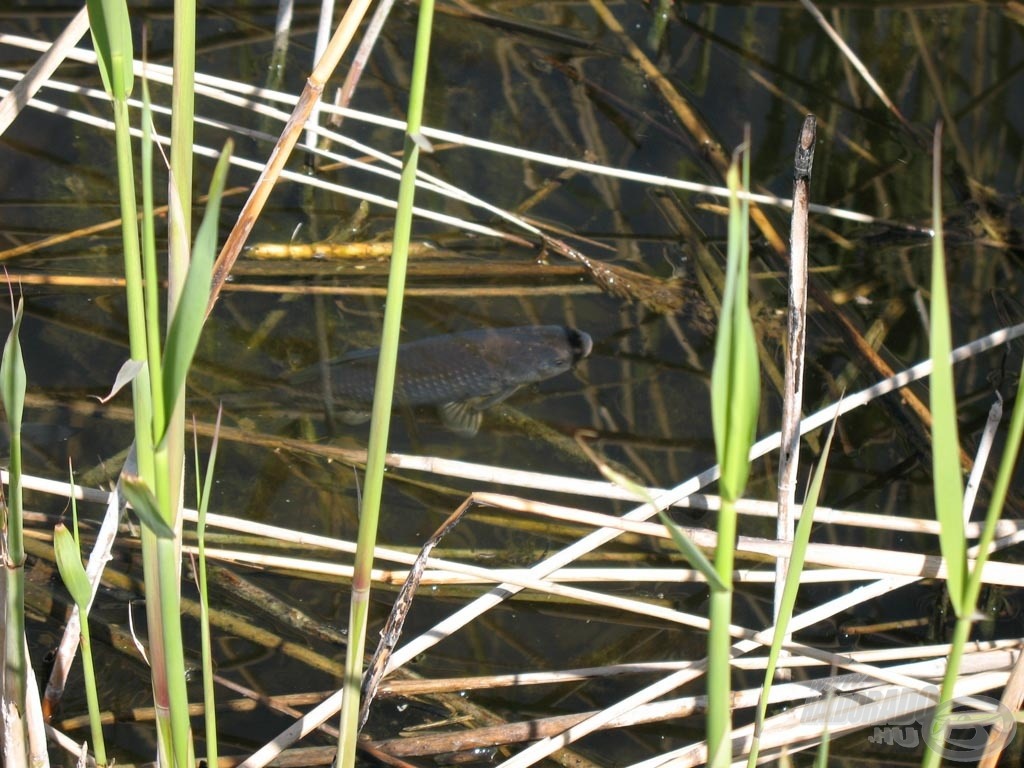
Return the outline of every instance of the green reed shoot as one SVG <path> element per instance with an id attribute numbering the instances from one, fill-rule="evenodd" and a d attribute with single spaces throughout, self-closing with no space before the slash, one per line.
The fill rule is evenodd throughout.
<path id="1" fill-rule="evenodd" d="M 214 688 L 214 671 L 210 625 L 206 549 L 206 517 L 212 492 L 222 413 L 219 408 L 214 430 L 214 435 L 205 474 L 200 470 L 198 443 L 194 443 L 195 467 L 195 477 L 203 478 L 201 491 L 197 486 L 197 550 L 197 571 L 200 605 L 201 647 L 202 651 L 206 749 L 206 761 L 208 765 L 218 765 L 218 742 L 216 726 L 216 702 Z"/>
<path id="2" fill-rule="evenodd" d="M 161 350 L 162 323 L 156 286 L 159 281 L 152 214 L 152 141 L 148 111 L 143 124 L 144 198 L 143 248 L 135 228 L 136 206 L 127 99 L 132 87 L 132 52 L 129 19 L 124 0 L 90 0 L 89 13 L 103 81 L 113 104 L 124 251 L 134 414 L 138 476 L 126 478 L 125 487 L 143 522 L 142 536 L 154 697 L 157 711 L 158 755 L 160 765 L 192 765 L 193 759 L 179 604 L 181 439 L 185 381 L 201 331 L 210 290 L 220 198 L 227 172 L 228 145 L 214 173 L 206 214 L 195 239 L 191 261 L 171 258 L 167 306 L 172 318 Z M 191 113 L 189 104 L 184 129 L 181 119 L 182 88 L 176 74 L 175 122 L 172 131 L 172 157 L 185 158 L 172 173 L 170 240 L 187 242 L 190 193 L 182 192 L 182 182 L 191 187 Z M 186 12 L 175 16 L 184 20 L 181 35 L 176 27 L 175 68 L 195 54 Z"/>
<path id="3" fill-rule="evenodd" d="M 344 692 L 341 709 L 339 747 L 335 765 L 346 768 L 354 767 L 360 704 L 359 697 L 365 647 L 371 571 L 378 524 L 394 385 L 408 253 L 412 226 L 412 212 L 419 152 L 427 145 L 420 132 L 422 121 L 434 5 L 432 0 L 423 0 L 420 4 L 408 110 L 402 172 L 397 201 L 393 247 L 371 421 L 366 470 L 352 586 L 349 625 L 349 635 L 343 684 Z"/>
<path id="4" fill-rule="evenodd" d="M 736 501 L 741 497 L 749 474 L 749 452 L 755 437 L 760 394 L 760 384 L 755 334 L 748 307 L 749 237 L 749 201 L 740 198 L 740 167 L 735 159 L 726 175 L 730 191 L 727 271 L 711 383 L 712 415 L 717 457 L 721 473 L 719 484 L 721 499 L 714 566 L 725 588 L 712 588 L 710 596 L 707 681 L 708 713 L 707 725 L 708 765 L 727 766 L 731 763 L 731 641 L 732 578 L 737 527 Z M 749 151 L 743 151 L 742 190 L 749 190 Z"/>
<path id="5" fill-rule="evenodd" d="M 26 390 L 26 373 L 19 335 L 24 309 L 23 300 L 19 300 L 12 313 L 12 327 L 5 344 L 0 365 L 0 391 L 10 436 L 9 488 L 4 529 L 6 539 L 4 576 L 5 580 L 3 626 L 5 673 L 3 687 L 3 705 L 11 717 L 10 723 L 5 719 L 4 758 L 9 761 L 27 756 L 29 741 L 25 717 L 29 660 L 25 652 L 24 583 L 24 566 L 22 462 L 21 430 Z"/>
<path id="6" fill-rule="evenodd" d="M 77 505 L 75 496 L 73 492 L 70 496 L 72 511 L 72 531 L 61 522 L 55 527 L 54 538 L 55 557 L 60 575 L 79 611 L 80 645 L 88 712 L 96 764 L 101 768 L 107 764 L 96 680 L 92 655 L 88 616 L 92 595 L 92 587 L 83 564 L 78 529 Z M 73 475 L 70 484 L 74 488 Z"/>
<path id="7" fill-rule="evenodd" d="M 945 271 L 945 257 L 942 228 L 941 169 L 941 126 L 936 130 L 933 166 L 933 226 L 931 304 L 930 308 L 932 375 L 930 404 L 933 414 L 933 492 L 937 518 L 940 523 L 940 544 L 947 571 L 947 589 L 957 617 L 950 643 L 951 647 L 928 742 L 937 745 L 944 741 L 946 720 L 951 711 L 960 664 L 976 615 L 976 608 L 982 585 L 981 577 L 1017 464 L 1017 460 L 1024 431 L 1024 364 L 1018 382 L 1018 389 L 1002 456 L 991 494 L 973 568 L 968 573 L 963 500 L 963 482 L 959 460 L 960 447 L 956 425 L 956 402 L 952 375 L 950 313 Z M 940 764 L 941 754 L 929 746 L 924 752 L 922 767 L 934 768 Z"/>
<path id="8" fill-rule="evenodd" d="M 937 174 L 933 186 L 933 224 L 935 232 L 932 245 L 932 268 L 930 322 L 930 355 L 933 367 L 930 384 L 930 406 L 932 414 L 932 469 L 935 509 L 940 528 L 939 542 L 947 571 L 947 585 L 950 602 L 957 617 L 963 617 L 974 608 L 965 602 L 966 560 L 966 540 L 963 510 L 964 485 L 960 460 L 960 443 L 958 435 L 952 356 L 952 339 L 942 226 L 941 186 Z M 935 153 L 937 159 L 941 151 L 937 141 Z"/>

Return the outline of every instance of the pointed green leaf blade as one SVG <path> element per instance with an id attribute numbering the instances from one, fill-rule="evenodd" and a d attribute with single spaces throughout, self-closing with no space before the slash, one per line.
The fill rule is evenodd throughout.
<path id="1" fill-rule="evenodd" d="M 94 47 L 98 60 L 98 66 L 106 92 L 115 99 L 122 100 L 127 99 L 133 87 L 133 47 L 128 9 L 125 0 L 87 0 L 87 6 Z"/>
<path id="2" fill-rule="evenodd" d="M 157 538 L 171 539 L 175 538 L 175 533 L 165 521 L 160 513 L 158 503 L 152 491 L 142 478 L 135 475 L 122 475 L 121 484 L 125 495 L 128 499 L 140 520 Z"/>
<path id="3" fill-rule="evenodd" d="M 760 387 L 756 340 L 747 300 L 749 245 L 743 220 L 746 206 L 741 206 L 737 194 L 740 187 L 738 166 L 734 162 L 727 177 L 731 193 L 727 270 L 712 378 L 712 416 L 718 462 L 721 470 L 720 488 L 722 497 L 734 500 L 741 496 L 749 474 L 749 450 L 755 438 L 760 394 Z"/>
<path id="4" fill-rule="evenodd" d="M 838 410 L 822 451 L 821 458 L 814 472 L 805 498 L 792 545 L 787 574 L 779 607 L 775 628 L 755 718 L 756 728 L 754 741 L 748 759 L 748 768 L 752 768 L 757 762 L 760 739 L 760 724 L 764 722 L 771 689 L 783 643 L 794 611 L 813 522 L 814 512 L 817 506 L 838 418 Z"/>
<path id="5" fill-rule="evenodd" d="M 132 360 L 130 359 L 124 362 L 116 375 L 115 381 L 107 395 L 97 398 L 100 402 L 105 404 L 115 397 L 124 387 L 133 382 L 140 372 L 146 365 L 145 361 Z"/>
<path id="6" fill-rule="evenodd" d="M 212 270 L 216 252 L 217 229 L 221 196 L 226 179 L 233 143 L 229 140 L 226 144 L 212 178 L 205 215 L 197 233 L 190 264 L 178 305 L 169 328 L 163 359 L 163 395 L 167 413 L 171 412 L 183 391 L 187 375 L 200 338 L 211 288 Z M 162 443 L 164 434 L 157 443 Z"/>
<path id="7" fill-rule="evenodd" d="M 664 511 L 659 511 L 659 517 L 669 532 L 674 543 L 686 560 L 705 577 L 712 591 L 726 591 L 730 588 L 722 581 L 712 564 L 700 549 L 695 545 L 678 525 L 674 523 Z"/>
<path id="8" fill-rule="evenodd" d="M 930 317 L 930 355 L 933 367 L 930 392 L 930 406 L 932 413 L 932 454 L 933 486 L 936 514 L 940 527 L 940 547 L 947 569 L 947 586 L 951 603 L 957 616 L 964 617 L 971 609 L 965 602 L 967 559 L 963 503 L 964 493 L 951 354 L 952 338 L 942 225 L 941 181 L 939 163 L 941 141 L 936 139 L 935 168 L 933 174 L 933 226 L 935 233 L 932 248 L 932 271 Z"/>
<path id="9" fill-rule="evenodd" d="M 82 562 L 78 545 L 69 529 L 62 523 L 58 523 L 54 532 L 54 549 L 59 572 L 64 583 L 80 611 L 84 614 L 91 600 L 91 586 Z"/>
<path id="10" fill-rule="evenodd" d="M 26 374 L 19 336 L 23 315 L 24 305 L 23 300 L 19 300 L 15 311 L 11 330 L 6 341 L 0 366 L 0 393 L 10 429 L 12 434 L 20 434 L 26 389 Z"/>

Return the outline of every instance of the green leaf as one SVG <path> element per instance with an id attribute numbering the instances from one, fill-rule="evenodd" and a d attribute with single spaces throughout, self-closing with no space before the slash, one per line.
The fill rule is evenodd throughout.
<path id="1" fill-rule="evenodd" d="M 126 100 L 130 94 L 133 86 L 133 48 L 130 24 L 126 0 L 87 0 L 87 5 L 94 48 L 98 58 L 98 65 L 106 92 L 116 100 Z"/>
<path id="2" fill-rule="evenodd" d="M 6 341 L 0 366 L 0 393 L 10 429 L 12 434 L 20 434 L 26 389 L 26 372 L 19 337 L 24 305 L 23 300 L 19 299 L 14 315 L 11 330 Z"/>
<path id="3" fill-rule="evenodd" d="M 712 591 L 727 591 L 731 588 L 724 583 L 711 563 L 702 552 L 671 519 L 664 511 L 659 510 L 659 517 L 669 532 L 676 546 L 691 565 L 704 575 Z"/>
<path id="4" fill-rule="evenodd" d="M 152 490 L 140 476 L 124 474 L 121 479 L 122 489 L 142 523 L 158 538 L 175 539 L 175 533 L 165 521 L 160 513 L 158 503 Z"/>
<path id="5" fill-rule="evenodd" d="M 676 546 L 691 565 L 705 576 L 712 590 L 723 591 L 729 588 L 722 580 L 713 566 L 704 554 L 672 520 L 663 510 L 658 510 L 659 517 L 667 529 Z M 645 488 L 617 470 L 597 453 L 584 439 L 586 432 L 578 432 L 577 437 L 577 444 L 608 481 L 625 489 L 655 508 L 657 507 L 654 500 Z"/>
<path id="6" fill-rule="evenodd" d="M 931 376 L 930 403 L 932 414 L 932 456 L 933 488 L 936 516 L 940 526 L 940 548 L 947 567 L 947 586 L 951 604 L 957 616 L 962 618 L 972 609 L 965 604 L 967 561 L 965 524 L 963 514 L 964 493 L 951 354 L 952 340 L 942 227 L 941 179 L 938 167 L 941 141 L 936 141 L 933 181 L 933 226 L 935 233 L 932 248 L 932 271 L 930 317 L 930 355 L 933 367 Z"/>
<path id="7" fill-rule="evenodd" d="M 121 367 L 116 375 L 115 380 L 108 394 L 101 398 L 97 398 L 102 403 L 108 403 L 124 387 L 134 381 L 140 372 L 147 364 L 143 361 L 128 359 Z"/>
<path id="8" fill-rule="evenodd" d="M 227 174 L 233 143 L 229 140 L 226 144 L 212 178 L 206 211 L 195 240 L 192 257 L 179 302 L 169 328 L 163 361 L 163 395 L 166 413 L 171 413 L 178 398 L 182 394 L 187 376 L 203 327 L 211 289 L 212 271 L 216 250 L 220 202 Z M 162 443 L 165 435 L 161 435 L 158 444 Z"/>
<path id="9" fill-rule="evenodd" d="M 734 161 L 727 176 L 730 193 L 729 233 L 726 277 L 712 379 L 712 416 L 718 462 L 721 470 L 720 491 L 723 498 L 734 500 L 741 496 L 749 474 L 749 452 L 755 438 L 760 396 L 760 384 L 756 340 L 749 312 L 747 294 L 748 289 L 749 235 L 746 223 L 749 203 L 739 201 L 739 169 Z"/>
<path id="10" fill-rule="evenodd" d="M 82 562 L 78 544 L 70 530 L 62 523 L 58 523 L 54 532 L 54 549 L 59 572 L 64 583 L 83 616 L 83 620 L 92 595 L 91 586 Z"/>

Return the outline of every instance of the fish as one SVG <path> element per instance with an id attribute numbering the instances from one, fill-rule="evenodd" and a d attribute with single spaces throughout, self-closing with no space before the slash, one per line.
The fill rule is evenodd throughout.
<path id="1" fill-rule="evenodd" d="M 401 344 L 398 349 L 394 403 L 413 408 L 429 406 L 435 408 L 443 424 L 461 436 L 474 436 L 480 428 L 483 411 L 504 401 L 522 387 L 543 381 L 566 372 L 592 352 L 593 342 L 588 333 L 569 327 L 549 325 L 478 329 L 429 337 Z M 329 363 L 331 399 L 343 412 L 339 414 L 346 423 L 357 424 L 369 420 L 374 395 L 379 347 L 347 354 Z M 321 369 L 317 367 L 298 372 L 291 380 L 292 389 L 307 393 L 321 381 Z"/>

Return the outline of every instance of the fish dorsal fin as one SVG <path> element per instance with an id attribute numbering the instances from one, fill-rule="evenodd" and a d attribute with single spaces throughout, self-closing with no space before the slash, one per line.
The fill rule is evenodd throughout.
<path id="1" fill-rule="evenodd" d="M 482 422 L 482 414 L 468 403 L 461 401 L 441 404 L 438 408 L 439 415 L 445 426 L 457 434 L 467 437 L 472 437 L 476 435 Z"/>

